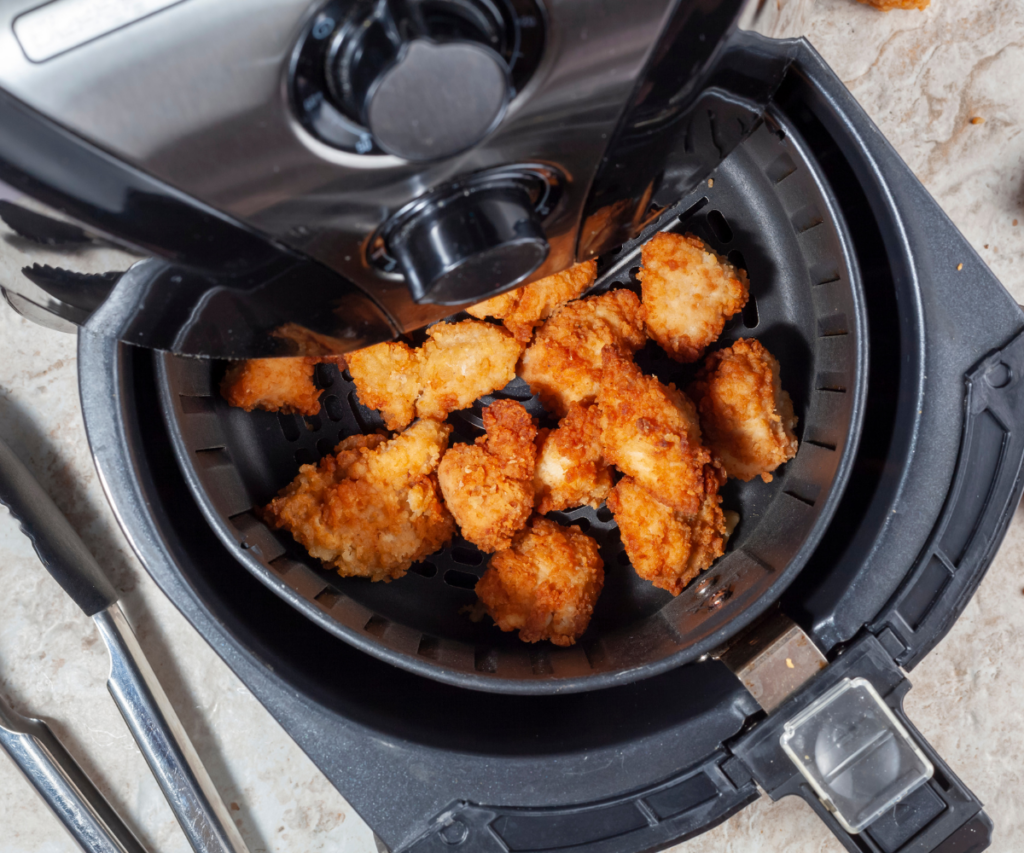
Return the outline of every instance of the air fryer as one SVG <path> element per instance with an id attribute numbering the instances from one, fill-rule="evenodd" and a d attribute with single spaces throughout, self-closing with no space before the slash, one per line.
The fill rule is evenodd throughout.
<path id="1" fill-rule="evenodd" d="M 1 284 L 14 307 L 48 324 L 79 326 L 83 410 L 96 463 L 126 534 L 156 581 L 393 851 L 657 850 L 713 827 L 764 792 L 805 798 L 850 851 L 983 850 L 992 827 L 981 806 L 902 713 L 908 672 L 950 628 L 987 568 L 1021 493 L 1021 312 L 806 41 L 771 41 L 737 28 L 741 3 L 549 4 L 468 0 L 306 4 L 187 0 L 135 21 L 101 17 L 77 34 L 46 27 L 56 5 L 9 4 L 0 49 L 17 58 L 0 74 L 0 177 L 5 185 L 0 217 L 17 236 L 3 250 L 24 255 L 21 276 Z M 298 327 L 335 353 L 411 332 L 483 297 L 596 256 L 600 288 L 634 286 L 639 246 L 657 230 L 692 231 L 749 269 L 752 299 L 723 340 L 754 334 L 777 354 L 800 416 L 801 451 L 772 483 L 731 484 L 725 503 L 742 515 L 725 557 L 674 600 L 633 577 L 606 509 L 559 515 L 599 539 L 609 581 L 590 629 L 573 650 L 528 647 L 462 615 L 485 558 L 460 540 L 387 587 L 335 576 L 261 524 L 253 510 L 342 436 L 379 426 L 342 371 L 321 367 L 322 411 L 312 418 L 232 411 L 215 392 L 226 358 L 295 354 Z M 680 368 L 650 349 L 637 356 L 645 370 L 678 382 Z M 475 436 L 483 401 L 453 417 L 460 437 Z M 536 406 L 521 382 L 496 393 Z M 447 92 L 436 81 L 453 75 L 474 78 Z"/>

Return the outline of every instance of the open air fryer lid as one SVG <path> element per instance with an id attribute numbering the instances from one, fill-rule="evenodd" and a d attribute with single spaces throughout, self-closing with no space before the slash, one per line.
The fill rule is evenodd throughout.
<path id="1" fill-rule="evenodd" d="M 871 357 L 861 440 L 841 502 L 817 549 L 783 595 L 779 606 L 828 658 L 823 674 L 766 717 L 734 676 L 714 660 L 691 663 L 631 684 L 566 695 L 510 696 L 467 690 L 405 672 L 339 640 L 254 578 L 213 532 L 172 453 L 153 355 L 86 333 L 81 338 L 83 406 L 100 473 L 132 543 L 157 581 L 373 827 L 389 849 L 545 850 L 636 851 L 660 848 L 714 825 L 755 798 L 759 787 L 774 796 L 803 795 L 851 850 L 928 851 L 943 843 L 984 845 L 991 827 L 979 804 L 907 720 L 900 707 L 910 669 L 946 632 L 984 573 L 1020 495 L 1024 437 L 1015 427 L 1024 413 L 1022 315 L 838 81 L 805 44 L 789 45 L 798 58 L 775 98 L 781 124 L 798 133 L 838 201 L 862 275 Z M 841 826 L 783 750 L 780 728 L 848 680 L 856 686 L 864 679 L 932 766 L 932 776 L 905 793 L 903 804 L 853 836 Z M 298 591 L 329 611 L 328 582 L 310 573 L 286 574 Z"/>
<path id="2" fill-rule="evenodd" d="M 19 310 L 52 323 L 82 324 L 126 342 L 184 354 L 234 358 L 296 354 L 314 337 L 321 351 L 344 352 L 421 327 L 497 290 L 553 272 L 626 242 L 703 179 L 755 126 L 790 58 L 736 27 L 742 0 L 645 0 L 624 5 L 582 1 L 546 5 L 530 0 L 465 0 L 395 3 L 335 0 L 311 10 L 305 0 L 271 0 L 258 16 L 231 2 L 175 4 L 109 31 L 98 18 L 87 42 L 66 31 L 60 44 L 46 25 L 55 8 L 18 1 L 0 12 L 0 45 L 7 60 L 0 72 L 0 176 L 4 222 L 25 240 L 0 244 L 15 275 L 3 287 Z M 425 159 L 401 159 L 374 142 L 374 98 L 433 79 L 442 95 L 467 49 L 473 60 L 504 66 L 507 99 L 484 136 L 464 149 Z M 473 98 L 454 95 L 439 106 L 428 91 L 420 99 L 439 115 Z M 173 108 L 183 87 L 204 92 L 184 113 Z M 405 62 L 455 52 L 410 74 Z M 373 51 L 356 34 L 378 33 Z M 500 281 L 473 271 L 501 268 Z M 372 54 L 372 67 L 347 67 Z"/>

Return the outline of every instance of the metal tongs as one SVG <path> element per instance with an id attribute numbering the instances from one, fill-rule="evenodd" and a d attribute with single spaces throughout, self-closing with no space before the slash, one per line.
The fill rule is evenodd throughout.
<path id="1" fill-rule="evenodd" d="M 5 442 L 0 439 L 0 500 L 18 521 L 48 572 L 85 613 L 93 618 L 110 654 L 109 690 L 159 784 L 192 848 L 199 853 L 247 853 L 246 846 L 178 719 L 117 602 L 119 596 L 88 549 L 55 504 Z M 0 699 L 0 743 L 83 848 L 91 853 L 143 853 L 144 848 L 45 724 L 39 720 L 21 717 Z"/>

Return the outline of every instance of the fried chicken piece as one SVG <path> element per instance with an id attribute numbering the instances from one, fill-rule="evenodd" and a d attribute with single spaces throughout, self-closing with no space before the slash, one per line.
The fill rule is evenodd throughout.
<path id="1" fill-rule="evenodd" d="M 428 330 L 429 339 L 422 348 L 423 358 L 422 372 L 423 390 L 416 404 L 417 416 L 443 418 L 451 412 L 467 408 L 478 398 L 504 387 L 515 377 L 516 366 L 524 347 L 505 329 L 482 321 L 467 320 L 456 323 L 438 323 Z"/>
<path id="2" fill-rule="evenodd" d="M 514 378 L 516 364 L 524 348 L 509 332 L 495 325 L 473 319 L 457 323 L 438 323 L 427 331 L 429 339 L 420 349 L 413 349 L 403 342 L 387 342 L 349 354 L 346 359 L 361 403 L 380 411 L 388 428 L 392 430 L 404 429 L 415 417 L 442 419 L 451 412 L 468 407 L 476 399 L 503 387 Z"/>
<path id="3" fill-rule="evenodd" d="M 612 486 L 612 471 L 602 460 L 601 445 L 601 413 L 596 405 L 586 407 L 574 402 L 555 430 L 541 430 L 538 442 L 538 454 L 534 482 L 536 497 L 536 509 L 540 514 L 586 505 L 596 508 L 605 500 Z"/>
<path id="4" fill-rule="evenodd" d="M 533 481 L 536 452 L 534 443 L 537 433 L 536 422 L 519 402 L 500 399 L 482 411 L 486 435 L 479 437 L 474 445 L 456 444 L 446 452 L 440 463 L 438 478 L 445 503 L 457 522 L 465 539 L 488 553 L 508 548 L 514 535 L 523 528 L 531 514 L 534 501 Z"/>
<path id="5" fill-rule="evenodd" d="M 656 499 L 633 478 L 625 476 L 608 495 L 607 504 L 613 513 L 627 554 L 637 574 L 676 596 L 702 571 L 706 569 L 723 554 L 728 536 L 726 520 L 720 506 L 719 486 L 725 478 L 712 464 L 705 467 L 706 492 L 697 513 L 688 514 L 673 510 Z"/>
<path id="6" fill-rule="evenodd" d="M 421 359 L 420 352 L 399 341 L 382 343 L 350 353 L 347 360 L 349 371 L 355 383 L 360 402 L 369 408 L 379 410 L 389 430 L 401 430 L 411 423 L 416 414 L 416 401 L 422 389 L 420 374 Z"/>
<path id="7" fill-rule="evenodd" d="M 637 275 L 642 284 L 643 316 L 648 334 L 675 360 L 687 363 L 696 361 L 705 348 L 719 337 L 727 320 L 742 309 L 748 300 L 749 290 L 746 272 L 712 251 L 697 236 L 660 232 L 642 247 L 642 266 Z"/>
<path id="8" fill-rule="evenodd" d="M 540 516 L 533 516 L 528 527 L 516 536 L 510 549 L 498 552 L 490 559 L 487 570 L 476 585 L 477 596 L 498 627 L 505 632 L 518 630 L 520 639 L 526 642 L 535 642 L 546 639 L 559 646 L 571 646 L 586 629 L 604 582 L 603 564 L 595 540 L 572 527 L 563 527 Z"/>
<path id="9" fill-rule="evenodd" d="M 314 384 L 314 371 L 317 363 L 332 362 L 344 367 L 344 358 L 340 356 L 315 357 L 308 356 L 256 359 L 241 361 L 231 366 L 220 383 L 221 394 L 231 406 L 239 407 L 248 412 L 256 408 L 272 412 L 295 413 L 310 416 L 317 414 L 320 409 L 319 397 L 321 392 Z"/>
<path id="10" fill-rule="evenodd" d="M 601 443 L 604 458 L 624 473 L 634 478 L 656 498 L 674 510 L 689 514 L 696 513 L 704 496 L 704 467 L 711 462 L 711 455 L 702 445 L 696 408 L 691 400 L 673 385 L 664 385 L 654 377 L 644 375 L 628 355 L 614 347 L 607 347 L 602 353 L 605 378 L 597 397 L 602 419 Z"/>
<path id="11" fill-rule="evenodd" d="M 748 481 L 759 474 L 766 483 L 772 480 L 771 472 L 797 454 L 798 441 L 793 431 L 797 422 L 791 398 L 781 385 L 778 361 L 755 339 L 741 339 L 731 347 L 710 354 L 687 392 L 697 403 L 706 443 L 722 463 L 729 476 Z"/>
<path id="12" fill-rule="evenodd" d="M 403 577 L 411 565 L 446 545 L 455 533 L 455 522 L 441 501 L 435 471 L 448 442 L 451 426 L 425 418 L 391 440 L 381 435 L 355 435 L 340 442 L 333 455 L 325 456 L 317 466 L 303 464 L 297 477 L 261 511 L 262 519 L 273 528 L 287 530 L 313 556 L 336 568 L 340 575 L 367 577 L 374 581 Z"/>
<path id="13" fill-rule="evenodd" d="M 646 343 L 640 301 L 630 290 L 618 289 L 602 295 L 590 297 L 567 304 L 552 316 L 537 332 L 533 343 L 523 355 L 520 374 L 544 405 L 561 417 L 567 415 L 571 403 L 593 403 L 603 382 L 602 349 L 613 344 L 630 354 Z"/>
<path id="14" fill-rule="evenodd" d="M 911 10 L 909 9 L 924 10 L 929 6 L 931 0 L 858 0 L 863 4 L 871 6 L 881 11 L 890 11 L 896 9 Z"/>
<path id="15" fill-rule="evenodd" d="M 528 344 L 533 335 L 533 330 L 564 304 L 579 296 L 596 281 L 597 263 L 592 260 L 574 265 L 568 269 L 531 283 L 521 288 L 498 296 L 467 309 L 472 316 L 482 319 L 489 316 L 502 319 L 506 328 L 520 341 Z"/>

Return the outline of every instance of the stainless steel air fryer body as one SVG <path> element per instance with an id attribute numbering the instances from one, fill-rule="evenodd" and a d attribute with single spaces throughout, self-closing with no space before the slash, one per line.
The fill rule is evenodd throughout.
<path id="1" fill-rule="evenodd" d="M 3 248 L 10 271 L 48 267 L 6 277 L 4 287 L 23 311 L 46 310 L 133 343 L 189 354 L 236 357 L 308 352 L 312 332 L 319 350 L 345 351 L 425 324 L 494 292 L 567 267 L 630 239 L 712 170 L 754 127 L 789 60 L 735 27 L 744 0 L 638 0 L 628 3 L 521 0 L 262 0 L 257 4 L 227 0 L 151 0 L 127 10 L 86 2 L 76 20 L 65 1 L 5 0 L 0 5 L 0 199 L 4 221 L 27 242 Z M 67 234 L 53 220 L 78 227 L 75 249 L 52 258 Z M 135 254 L 128 257 L 100 257 L 110 240 Z M 33 254 L 42 240 L 50 254 L 41 260 Z M 26 211 L 47 217 L 25 225 Z"/>

